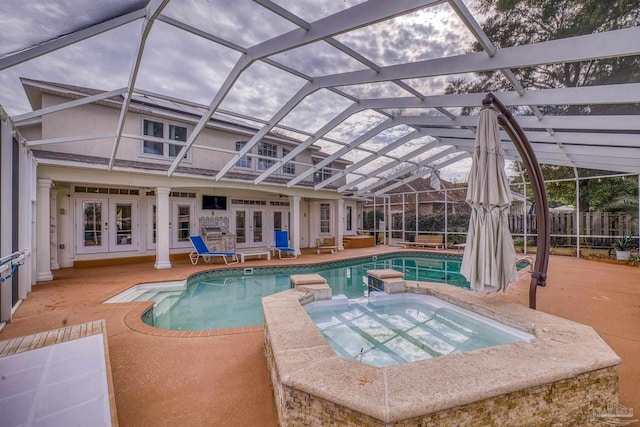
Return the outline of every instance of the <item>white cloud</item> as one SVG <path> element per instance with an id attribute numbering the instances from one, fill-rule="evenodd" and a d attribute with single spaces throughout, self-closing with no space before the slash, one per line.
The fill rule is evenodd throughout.
<path id="1" fill-rule="evenodd" d="M 125 86 L 129 79 L 141 30 L 142 19 L 17 66 L 0 71 L 0 103 L 11 115 L 31 110 L 19 82 L 20 76 L 106 90 Z M 141 64 L 137 87 L 206 105 L 210 103 L 241 54 L 234 50 L 178 29 L 162 22 L 156 22 L 148 38 Z M 469 47 L 471 40 L 468 32 L 447 3 L 336 36 L 339 40 L 380 66 L 460 54 Z M 113 0 L 102 2 L 89 2 L 82 0 L 59 0 L 51 2 L 4 0 L 0 3 L 0 26 L 3 30 L 0 56 L 86 26 L 93 22 L 114 16 L 123 10 L 133 10 L 147 3 L 142 0 Z M 243 47 L 249 47 L 298 27 L 253 2 L 229 0 L 172 0 L 162 13 L 213 35 L 225 38 Z M 262 62 L 255 62 L 243 72 L 222 103 L 221 108 L 268 120 L 305 84 L 305 80 Z M 364 65 L 323 41 L 275 55 L 270 58 L 313 77 L 365 69 Z M 308 96 L 286 116 L 282 124 L 314 133 L 353 102 L 326 89 Z M 375 111 L 365 111 L 351 117 L 330 132 L 327 138 L 349 143 L 389 117 Z M 280 4 L 310 22 L 357 4 L 358 0 L 336 2 L 327 0 L 319 1 L 276 0 Z M 404 97 L 412 95 L 392 82 L 341 87 L 345 92 L 359 98 Z M 406 126 L 398 126 L 387 130 L 361 146 L 374 151 L 414 130 Z M 411 80 L 406 82 L 424 94 L 441 91 L 447 81 L 441 78 Z M 409 142 L 393 152 L 396 156 L 418 147 L 427 140 L 422 139 Z M 389 110 L 394 114 L 441 114 L 432 109 L 415 110 Z M 342 147 L 325 140 L 316 143 L 330 153 Z M 353 150 L 346 158 L 357 160 L 370 154 L 363 150 Z M 284 132 L 302 139 L 307 138 L 294 132 Z M 378 159 L 371 167 L 390 160 Z"/>

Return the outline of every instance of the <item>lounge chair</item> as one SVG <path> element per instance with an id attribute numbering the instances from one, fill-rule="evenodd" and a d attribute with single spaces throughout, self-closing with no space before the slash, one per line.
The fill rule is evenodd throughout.
<path id="1" fill-rule="evenodd" d="M 288 255 L 284 258 L 289 258 L 293 259 L 297 258 L 297 254 L 294 248 L 289 247 L 288 231 L 275 231 L 275 245 L 274 250 L 277 251 L 280 259 L 283 259 L 282 254 L 284 253 Z"/>
<path id="2" fill-rule="evenodd" d="M 337 252 L 338 247 L 335 244 L 335 238 L 331 237 L 327 238 L 326 238 L 321 241 L 320 239 L 316 239 L 316 244 L 317 254 L 321 254 L 321 251 L 329 250 L 332 254 Z"/>
<path id="3" fill-rule="evenodd" d="M 210 261 L 211 257 L 222 257 L 226 265 L 234 264 L 239 262 L 238 256 L 236 252 L 213 252 L 208 249 L 204 241 L 201 236 L 189 236 L 189 238 L 194 248 L 194 249 L 189 255 L 190 260 L 193 265 L 196 265 L 198 262 L 201 256 L 207 264 Z M 231 262 L 228 261 L 228 257 L 231 258 Z"/>

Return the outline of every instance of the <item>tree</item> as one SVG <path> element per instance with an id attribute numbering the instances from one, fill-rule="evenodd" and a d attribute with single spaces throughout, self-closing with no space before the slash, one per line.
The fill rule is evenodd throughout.
<path id="1" fill-rule="evenodd" d="M 478 11 L 489 17 L 483 25 L 483 29 L 491 41 L 499 48 L 503 48 L 635 26 L 640 25 L 640 0 L 525 0 L 480 0 Z M 537 89 L 585 86 L 618 83 L 638 82 L 640 75 L 640 57 L 634 56 L 569 63 L 551 64 L 512 70 L 526 89 Z M 450 83 L 447 89 L 447 93 L 477 92 L 513 90 L 510 82 L 499 72 L 486 72 L 479 75 L 479 81 L 469 82 L 460 79 Z M 545 106 L 540 107 L 543 114 L 616 114 L 637 112 L 640 104 L 613 105 Z M 481 45 L 476 42 L 471 48 L 475 51 L 482 51 Z"/>
<path id="2" fill-rule="evenodd" d="M 478 11 L 488 17 L 483 26 L 484 31 L 492 42 L 499 48 L 503 48 L 640 25 L 640 0 L 613 0 L 609 1 L 595 0 L 480 0 Z M 570 63 L 551 64 L 512 70 L 525 89 L 541 89 L 627 83 L 640 81 L 640 56 L 632 56 Z M 601 209 L 605 206 L 612 207 L 614 198 L 625 200 L 633 199 L 632 188 L 620 178 L 608 178 L 604 180 L 581 180 L 579 208 L 584 211 Z M 637 114 L 640 104 L 592 105 L 540 106 L 542 114 L 566 115 L 613 114 Z M 459 79 L 450 83 L 447 88 L 447 93 L 482 92 L 508 90 L 513 90 L 511 83 L 499 72 L 479 73 L 479 80 L 471 82 Z M 575 182 L 547 183 L 548 198 L 566 204 L 575 204 Z M 545 180 L 574 178 L 574 169 L 560 166 L 542 165 Z M 609 174 L 602 171 L 578 169 L 578 175 L 583 177 Z M 480 43 L 474 43 L 472 50 L 481 51 Z M 468 108 L 462 114 L 470 113 Z"/>
<path id="3" fill-rule="evenodd" d="M 578 176 L 582 178 L 600 176 L 603 178 L 579 180 L 580 201 L 578 205 L 581 212 L 594 211 L 604 211 L 637 214 L 638 210 L 638 181 L 636 177 L 606 177 L 610 172 L 591 169 L 577 168 Z M 551 204 L 557 204 L 576 205 L 576 194 L 575 181 L 546 182 L 546 191 Z M 573 168 L 562 166 L 540 165 L 545 181 L 549 181 L 575 178 Z M 526 170 L 523 174 L 525 181 L 530 181 Z M 519 182 L 519 178 L 513 182 Z M 517 170 L 517 165 L 513 168 Z"/>
<path id="4" fill-rule="evenodd" d="M 379 222 L 384 220 L 384 214 L 382 210 L 378 209 L 374 210 L 372 209 L 364 212 L 363 225 L 364 230 L 372 230 L 378 226 Z M 377 225 L 374 221 L 374 218 L 378 223 Z"/>

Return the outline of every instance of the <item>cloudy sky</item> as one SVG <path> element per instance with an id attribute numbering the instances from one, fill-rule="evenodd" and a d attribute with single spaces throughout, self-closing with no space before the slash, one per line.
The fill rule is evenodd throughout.
<path id="1" fill-rule="evenodd" d="M 132 69 L 141 32 L 141 19 L 118 28 L 21 64 L 0 71 L 0 103 L 12 116 L 31 111 L 20 82 L 21 77 L 108 90 L 126 86 Z M 136 88 L 208 105 L 241 55 L 237 50 L 201 38 L 163 22 L 155 22 L 145 45 Z M 334 41 L 355 51 L 378 67 L 462 54 L 470 49 L 473 38 L 448 4 L 442 4 L 336 36 Z M 146 1 L 136 0 L 103 0 L 99 2 L 80 0 L 1 0 L 0 8 L 0 58 L 125 12 L 138 9 Z M 226 40 L 240 49 L 245 49 L 297 28 L 294 24 L 247 0 L 172 0 L 162 13 L 166 16 Z M 265 120 L 269 119 L 308 81 L 258 60 L 245 70 L 223 102 L 220 108 Z M 318 42 L 271 56 L 269 59 L 312 77 L 364 70 L 368 67 L 325 42 Z M 319 90 L 305 99 L 282 120 L 283 125 L 313 133 L 351 104 L 351 100 L 328 90 Z M 312 22 L 361 2 L 353 0 L 276 0 L 277 4 L 289 10 L 307 22 Z M 352 117 L 331 131 L 326 137 L 348 143 L 387 118 L 376 111 L 366 111 Z M 357 98 L 406 97 L 413 95 L 392 82 L 340 87 L 344 93 Z M 423 95 L 441 94 L 450 77 L 412 79 L 404 82 Z M 363 147 L 373 151 L 412 130 L 406 126 L 397 126 L 366 143 Z M 327 152 L 336 151 L 340 146 L 327 142 L 318 142 Z M 357 160 L 370 154 L 362 150 L 354 150 L 350 159 Z M 436 111 L 420 110 L 401 113 L 439 115 Z M 468 169 L 468 165 L 450 169 L 453 175 Z M 416 140 L 406 146 L 407 151 L 425 142 Z M 473 11 L 474 2 L 466 1 L 467 6 Z"/>

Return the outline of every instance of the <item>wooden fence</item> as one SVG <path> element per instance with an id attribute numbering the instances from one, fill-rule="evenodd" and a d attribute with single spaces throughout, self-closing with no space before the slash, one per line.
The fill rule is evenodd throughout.
<path id="1" fill-rule="evenodd" d="M 638 236 L 638 221 L 632 214 L 627 214 L 604 212 L 586 212 L 580 214 L 579 230 L 577 230 L 576 212 L 550 212 L 551 238 L 551 246 L 576 245 L 576 235 L 581 235 L 581 243 L 594 246 L 609 246 L 616 237 L 627 235 Z M 536 215 L 509 214 L 509 223 L 511 234 L 524 234 L 526 220 L 526 227 L 527 235 L 533 235 L 537 233 Z"/>

